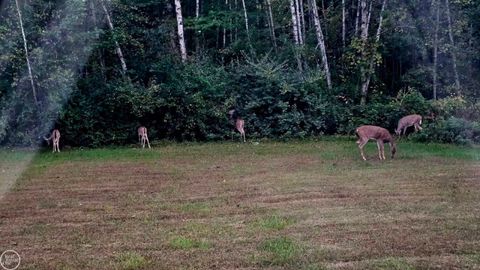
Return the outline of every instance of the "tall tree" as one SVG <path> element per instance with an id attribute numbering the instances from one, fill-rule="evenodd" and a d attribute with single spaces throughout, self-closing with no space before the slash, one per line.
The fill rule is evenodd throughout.
<path id="1" fill-rule="evenodd" d="M 241 0 L 242 2 L 243 9 L 244 15 L 245 26 L 247 35 L 247 37 L 249 45 L 251 44 L 250 41 L 250 37 L 249 26 L 247 10 L 245 2 L 245 0 Z"/>
<path id="2" fill-rule="evenodd" d="M 117 40 L 115 38 L 114 41 L 116 49 L 116 52 L 121 63 L 122 71 L 122 72 L 125 76 L 127 73 L 127 67 L 125 59 L 123 53 L 119 44 Z M 104 11 L 107 21 L 107 23 L 113 34 L 114 31 L 114 27 L 108 10 L 104 2 L 104 0 L 100 0 L 100 2 Z"/>
<path id="3" fill-rule="evenodd" d="M 23 25 L 23 21 L 21 12 L 18 0 L 15 0 L 18 15 L 20 27 L 22 35 L 24 48 L 28 71 L 31 85 L 32 89 L 32 93 L 35 105 L 38 106 L 38 100 L 34 81 L 32 69 L 29 56 L 28 51 L 27 41 L 25 31 Z"/>
<path id="4" fill-rule="evenodd" d="M 433 99 L 435 100 L 437 99 L 438 77 L 437 69 L 438 67 L 438 35 L 440 20 L 440 1 L 436 2 L 438 3 L 432 3 L 433 6 L 435 4 L 434 8 L 435 10 L 435 27 L 434 31 L 433 50 L 433 70 L 432 68 L 433 76 Z"/>
<path id="5" fill-rule="evenodd" d="M 299 33 L 298 28 L 298 22 L 296 13 L 295 4 L 294 0 L 290 0 L 290 7 L 292 23 L 292 31 L 294 39 L 296 45 L 299 45 L 300 43 L 300 39 L 298 33 Z"/>
<path id="6" fill-rule="evenodd" d="M 346 43 L 345 38 L 346 40 L 346 17 L 345 4 L 345 0 L 342 0 L 342 43 L 343 49 L 345 49 Z"/>
<path id="7" fill-rule="evenodd" d="M 374 70 L 374 57 L 372 56 L 368 65 L 368 70 L 366 75 L 366 79 L 363 83 L 362 88 L 362 104 L 365 104 L 371 77 Z M 380 17 L 378 20 L 378 25 L 377 32 L 375 35 L 375 44 L 374 48 L 377 48 L 380 41 L 380 34 L 382 33 L 383 15 L 384 11 L 385 13 L 385 7 L 387 4 L 387 0 L 383 0 L 382 7 L 380 11 Z"/>
<path id="8" fill-rule="evenodd" d="M 455 80 L 455 84 L 458 96 L 459 95 L 461 95 L 461 92 L 459 75 L 457 67 L 457 61 L 455 51 L 455 44 L 453 34 L 451 18 L 449 0 L 445 0 L 446 10 L 447 19 L 448 25 L 448 29 L 449 37 L 451 45 L 451 54 L 453 65 Z"/>
<path id="9" fill-rule="evenodd" d="M 175 0 L 175 7 L 177 24 L 178 38 L 179 45 L 180 49 L 181 58 L 184 63 L 187 59 L 187 55 L 185 43 L 184 33 L 183 22 L 182 9 L 180 0 Z"/>
<path id="10" fill-rule="evenodd" d="M 325 75 L 327 83 L 327 86 L 330 90 L 332 87 L 332 85 L 329 65 L 328 62 L 327 54 L 322 29 L 319 18 L 317 4 L 316 5 L 316 0 L 311 0 L 311 3 L 315 28 L 316 37 L 317 37 L 318 46 L 320 49 L 321 56 L 322 58 L 323 68 Z"/>
<path id="11" fill-rule="evenodd" d="M 270 32 L 271 37 L 275 52 L 276 50 L 277 52 L 277 47 L 275 31 L 275 27 L 271 5 L 271 1 L 270 0 L 266 0 L 267 6 L 267 15 L 269 24 Z"/>

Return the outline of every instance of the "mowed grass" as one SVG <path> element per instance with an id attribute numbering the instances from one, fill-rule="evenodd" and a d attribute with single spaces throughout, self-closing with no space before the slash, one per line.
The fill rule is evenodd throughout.
<path id="1" fill-rule="evenodd" d="M 67 150 L 55 155 L 45 150 L 38 154 L 0 202 L 0 250 L 15 249 L 22 257 L 21 269 L 226 269 L 238 268 L 261 269 L 480 269 L 480 148 L 435 144 L 420 144 L 400 140 L 397 158 L 378 161 L 374 142 L 365 147 L 369 161 L 362 161 L 354 139 L 328 137 L 321 140 L 284 142 L 160 144 L 151 149 L 121 148 Z M 10 168 L 33 153 L 26 151 L 11 156 L 11 150 L 0 150 L 0 168 Z"/>

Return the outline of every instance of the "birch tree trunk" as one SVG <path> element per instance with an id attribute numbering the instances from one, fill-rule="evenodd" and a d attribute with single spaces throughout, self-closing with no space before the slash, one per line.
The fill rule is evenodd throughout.
<path id="1" fill-rule="evenodd" d="M 368 37 L 368 18 L 367 5 L 366 0 L 360 0 L 361 2 L 361 23 L 360 36 L 362 41 L 365 42 L 367 41 Z"/>
<path id="2" fill-rule="evenodd" d="M 358 28 L 360 15 L 361 4 L 361 0 L 358 0 L 357 5 L 356 14 L 355 25 L 355 29 L 354 36 L 357 36 L 358 32 Z"/>
<path id="3" fill-rule="evenodd" d="M 345 0 L 342 0 L 342 41 L 343 49 L 345 49 L 346 43 L 346 19 L 345 4 Z"/>
<path id="4" fill-rule="evenodd" d="M 433 99 L 436 100 L 437 98 L 438 76 L 437 78 L 438 55 L 438 36 L 440 16 L 440 2 L 436 3 L 436 9 L 435 14 L 436 12 L 434 36 L 433 47 L 434 53 L 433 58 Z"/>
<path id="5" fill-rule="evenodd" d="M 121 63 L 122 71 L 125 76 L 127 72 L 127 68 L 125 60 L 121 49 L 118 42 L 117 42 L 115 38 L 114 42 L 116 47 L 116 52 L 118 56 Z M 100 2 L 104 11 L 105 15 L 106 15 L 107 23 L 109 27 L 112 32 L 114 31 L 114 27 L 110 16 L 107 8 L 104 2 L 104 0 L 101 0 Z"/>
<path id="6" fill-rule="evenodd" d="M 306 37 L 306 31 L 305 20 L 304 9 L 304 5 L 303 0 L 299 0 L 300 10 L 300 22 L 302 26 L 301 28 L 302 32 L 302 36 L 303 44 L 305 43 Z"/>
<path id="7" fill-rule="evenodd" d="M 290 0 L 290 7 L 292 19 L 292 27 L 293 27 L 292 31 L 294 39 L 296 45 L 299 45 L 298 28 L 297 18 L 296 13 L 294 0 Z"/>
<path id="8" fill-rule="evenodd" d="M 295 0 L 295 13 L 297 22 L 297 26 L 298 34 L 299 44 L 302 45 L 304 44 L 303 37 L 302 28 L 302 24 L 300 16 L 299 0 Z"/>
<path id="9" fill-rule="evenodd" d="M 200 8 L 200 0 L 196 0 L 196 11 L 195 15 L 196 13 L 196 17 L 197 19 L 199 18 Z"/>
<path id="10" fill-rule="evenodd" d="M 271 2 L 270 0 L 266 0 L 267 4 L 268 19 L 270 28 L 270 31 L 271 37 L 275 52 L 277 52 L 277 46 L 275 34 L 275 28 L 273 19 L 273 15 L 271 7 Z"/>
<path id="11" fill-rule="evenodd" d="M 226 46 L 226 29 L 227 28 L 223 27 L 223 41 L 222 44 L 224 49 Z M 225 9 L 228 5 L 228 0 L 225 0 Z"/>
<path id="12" fill-rule="evenodd" d="M 373 1 L 371 0 L 369 4 L 369 6 L 367 16 L 367 22 L 366 27 L 367 37 L 368 35 L 369 29 L 371 18 L 372 5 Z"/>
<path id="13" fill-rule="evenodd" d="M 361 103 L 362 105 L 366 104 L 366 100 L 368 93 L 369 84 L 371 79 L 371 74 L 373 73 L 374 67 L 374 58 L 372 57 L 369 62 L 368 70 L 364 73 L 362 74 L 362 78 L 364 78 L 364 80 L 362 80 L 361 95 Z M 383 16 L 385 9 L 387 0 L 383 0 L 383 1 L 379 17 L 379 22 L 375 38 L 375 44 L 378 45 L 380 38 L 382 28 L 383 20 Z"/>
<path id="14" fill-rule="evenodd" d="M 328 90 L 329 89 L 333 88 L 332 87 L 331 77 L 329 68 L 328 61 L 324 39 L 324 38 L 319 18 L 316 0 L 311 0 L 311 4 L 312 8 L 314 22 L 316 33 L 318 45 L 319 48 L 320 46 L 320 51 L 322 59 L 323 67 L 327 83 Z"/>
<path id="15" fill-rule="evenodd" d="M 38 101 L 35 85 L 33 77 L 32 67 L 30 61 L 28 51 L 27 41 L 26 36 L 23 25 L 23 21 L 18 0 L 15 0 L 19 21 L 20 26 L 22 35 L 25 54 L 30 81 L 31 84 L 33 97 L 35 105 L 38 107 L 39 104 Z"/>
<path id="16" fill-rule="evenodd" d="M 244 13 L 245 26 L 247 35 L 247 38 L 250 45 L 250 39 L 249 28 L 248 17 L 246 7 L 245 0 L 242 0 L 242 4 Z"/>
<path id="17" fill-rule="evenodd" d="M 449 0 L 445 0 L 447 18 L 448 26 L 449 37 L 452 48 L 451 49 L 451 53 L 453 65 L 455 79 L 455 83 L 457 90 L 457 95 L 461 95 L 460 81 L 458 72 L 457 65 L 455 50 L 455 45 L 454 41 L 453 34 L 451 19 L 449 4 Z"/>
<path id="18" fill-rule="evenodd" d="M 195 30 L 194 37 L 195 47 L 195 51 L 198 55 L 200 49 L 199 34 L 198 30 L 196 28 Z M 200 13 L 200 0 L 196 0 L 195 15 L 195 24 L 199 23 L 198 22 L 199 17 Z"/>
<path id="19" fill-rule="evenodd" d="M 180 0 L 175 0 L 175 6 L 177 23 L 178 39 L 180 50 L 182 62 L 185 62 L 187 59 L 187 55 L 185 43 L 184 34 L 183 23 L 183 19 Z"/>
<path id="20" fill-rule="evenodd" d="M 303 72 L 302 62 L 299 54 L 297 50 L 299 45 L 300 45 L 300 40 L 298 28 L 299 27 L 295 8 L 295 4 L 294 0 L 290 0 L 290 7 L 292 19 L 292 30 L 295 43 L 294 54 L 294 55 L 296 59 L 298 68 L 300 72 Z"/>

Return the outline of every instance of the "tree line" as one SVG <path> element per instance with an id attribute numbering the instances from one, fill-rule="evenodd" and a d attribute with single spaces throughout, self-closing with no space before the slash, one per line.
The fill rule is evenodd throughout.
<path id="1" fill-rule="evenodd" d="M 389 127 L 404 113 L 429 113 L 435 110 L 447 120 L 452 116 L 473 121 L 473 114 L 466 115 L 466 111 L 477 111 L 480 80 L 480 45 L 480 2 L 475 0 L 174 0 L 17 0 L 2 2 L 0 8 L 0 102 L 1 106 L 0 141 L 5 144 L 33 144 L 55 126 L 65 131 L 67 143 L 73 145 L 123 144 L 134 140 L 136 127 L 141 125 L 150 126 L 154 137 L 181 140 L 225 139 L 231 131 L 225 112 L 236 107 L 246 121 L 246 129 L 260 137 L 300 137 L 339 133 L 352 133 L 354 126 L 367 121 Z M 441 100 L 460 106 L 449 114 L 442 110 Z"/>

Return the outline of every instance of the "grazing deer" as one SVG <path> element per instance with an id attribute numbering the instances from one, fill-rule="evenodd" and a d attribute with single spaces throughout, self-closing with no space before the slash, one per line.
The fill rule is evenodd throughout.
<path id="1" fill-rule="evenodd" d="M 403 134 L 404 135 L 406 131 L 407 128 L 413 125 L 415 129 L 416 132 L 422 130 L 421 126 L 422 122 L 422 115 L 413 114 L 404 117 L 399 120 L 398 125 L 396 130 L 395 128 L 395 133 L 399 136 Z"/>
<path id="2" fill-rule="evenodd" d="M 138 135 L 139 141 L 144 149 L 145 148 L 145 144 L 146 142 L 148 144 L 148 148 L 152 148 L 150 146 L 148 137 L 147 132 L 147 128 L 143 126 L 142 126 L 140 127 L 139 127 L 137 131 L 138 131 Z"/>
<path id="3" fill-rule="evenodd" d="M 392 136 L 388 130 L 381 127 L 369 125 L 365 125 L 357 128 L 356 130 L 356 134 L 359 138 L 356 143 L 357 143 L 363 160 L 367 160 L 364 155 L 363 148 L 370 139 L 373 139 L 377 141 L 378 152 L 380 160 L 385 160 L 384 143 L 389 143 L 391 152 L 391 158 L 393 159 L 396 152 L 396 146 L 394 140 Z"/>
<path id="4" fill-rule="evenodd" d="M 52 153 L 56 152 L 60 152 L 59 145 L 60 137 L 60 133 L 58 129 L 54 129 L 52 132 L 51 136 L 48 138 L 47 139 L 44 135 L 43 139 L 47 141 L 48 145 L 50 145 L 50 140 L 52 140 L 53 144 L 53 149 Z"/>
<path id="5" fill-rule="evenodd" d="M 243 142 L 246 142 L 244 127 L 245 122 L 244 121 L 238 114 L 235 109 L 233 109 L 228 112 L 230 120 L 234 123 L 237 131 L 239 131 L 240 134 L 242 139 L 243 139 Z"/>

